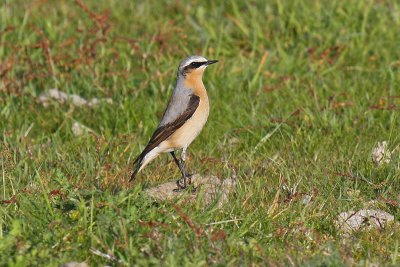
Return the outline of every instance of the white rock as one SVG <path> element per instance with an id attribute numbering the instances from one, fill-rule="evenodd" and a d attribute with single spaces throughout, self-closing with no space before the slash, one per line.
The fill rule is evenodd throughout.
<path id="1" fill-rule="evenodd" d="M 302 204 L 306 205 L 310 204 L 311 200 L 312 200 L 312 196 L 307 194 L 303 196 L 302 201 L 301 199 Z"/>
<path id="2" fill-rule="evenodd" d="M 58 100 L 62 101 L 66 101 L 68 99 L 68 95 L 67 94 L 63 92 L 58 90 L 59 89 L 52 89 L 47 92 L 47 94 L 45 91 L 44 96 L 48 95 L 47 96 L 49 97 Z"/>
<path id="3" fill-rule="evenodd" d="M 88 104 L 88 101 L 82 97 L 78 95 L 72 94 L 73 95 L 69 95 L 69 98 L 74 105 L 77 106 L 84 106 Z"/>
<path id="4" fill-rule="evenodd" d="M 75 136 L 80 136 L 84 134 L 84 133 L 93 132 L 91 133 L 95 132 L 91 129 L 77 122 L 74 122 L 71 130 Z"/>
<path id="5" fill-rule="evenodd" d="M 363 209 L 356 212 L 350 211 L 340 213 L 337 219 L 336 224 L 338 230 L 342 232 L 346 235 L 350 235 L 353 231 L 366 230 L 373 228 L 383 229 L 387 223 L 394 221 L 394 216 L 382 210 Z"/>
<path id="6" fill-rule="evenodd" d="M 375 164 L 379 165 L 383 163 L 389 163 L 391 159 L 391 152 L 388 150 L 386 141 L 381 141 L 383 142 L 378 142 L 377 146 L 373 149 L 372 154 L 372 160 Z"/>
<path id="7" fill-rule="evenodd" d="M 94 98 L 92 98 L 88 103 L 89 106 L 95 106 L 99 104 L 100 102 L 100 100 L 96 97 Z"/>
<path id="8" fill-rule="evenodd" d="M 39 95 L 38 100 L 41 103 L 45 106 L 48 106 L 48 104 L 51 100 L 55 100 L 61 103 L 65 103 L 65 102 L 69 101 L 74 105 L 79 107 L 84 106 L 90 106 L 90 107 L 99 105 L 101 101 L 108 103 L 108 104 L 112 104 L 112 99 L 108 98 L 105 99 L 93 98 L 89 101 L 82 97 L 78 95 L 74 94 L 68 94 L 57 89 L 51 89 Z"/>
<path id="9" fill-rule="evenodd" d="M 147 194 L 154 199 L 161 201 L 166 201 L 175 199 L 185 195 L 189 197 L 189 201 L 195 201 L 196 197 L 200 192 L 200 196 L 204 197 L 204 204 L 206 205 L 211 204 L 218 197 L 218 205 L 221 209 L 221 207 L 228 202 L 228 198 L 230 194 L 235 190 L 236 182 L 234 179 L 228 178 L 230 179 L 221 180 L 215 176 L 201 176 L 197 174 L 192 176 L 192 183 L 196 190 L 192 193 L 187 190 L 183 190 L 178 192 L 174 191 L 177 187 L 176 182 L 168 182 L 152 188 L 146 190 Z"/>

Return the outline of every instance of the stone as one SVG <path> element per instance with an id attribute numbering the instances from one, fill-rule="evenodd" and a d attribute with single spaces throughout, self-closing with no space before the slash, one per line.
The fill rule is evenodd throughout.
<path id="1" fill-rule="evenodd" d="M 376 165 L 380 165 L 383 163 L 390 163 L 391 159 L 391 152 L 388 148 L 386 140 L 381 142 L 378 142 L 377 146 L 373 149 L 372 154 L 372 160 Z"/>
<path id="2" fill-rule="evenodd" d="M 386 212 L 381 210 L 366 209 L 362 209 L 356 212 L 350 211 L 340 213 L 337 219 L 336 223 L 337 229 L 346 235 L 350 235 L 353 232 L 363 230 L 367 230 L 373 228 L 382 229 L 390 222 L 394 222 L 394 216 Z"/>
<path id="3" fill-rule="evenodd" d="M 92 107 L 97 106 L 102 102 L 105 102 L 109 104 L 112 104 L 113 102 L 111 98 L 100 99 L 96 97 L 91 99 L 92 100 L 87 100 L 84 98 L 78 95 L 74 94 L 68 94 L 55 88 L 44 92 L 43 93 L 39 95 L 38 100 L 41 104 L 42 103 L 46 108 L 51 100 L 55 100 L 62 104 L 68 101 L 72 103 L 75 106 L 79 107 L 88 106 Z"/>
<path id="4" fill-rule="evenodd" d="M 146 192 L 150 197 L 158 201 L 170 201 L 182 197 L 186 199 L 189 198 L 190 201 L 194 202 L 198 196 L 204 198 L 204 204 L 207 205 L 211 204 L 215 199 L 218 199 L 218 205 L 221 209 L 221 207 L 228 202 L 229 195 L 235 190 L 236 186 L 236 182 L 234 179 L 230 178 L 222 180 L 215 176 L 202 176 L 198 174 L 192 175 L 192 185 L 197 190 L 190 191 L 190 189 L 186 190 L 179 191 L 175 191 L 177 188 L 176 181 L 166 183 L 147 189 Z"/>
<path id="5" fill-rule="evenodd" d="M 72 126 L 72 131 L 75 136 L 80 136 L 86 133 L 94 133 L 94 131 L 86 126 L 81 124 L 77 122 L 74 122 Z"/>

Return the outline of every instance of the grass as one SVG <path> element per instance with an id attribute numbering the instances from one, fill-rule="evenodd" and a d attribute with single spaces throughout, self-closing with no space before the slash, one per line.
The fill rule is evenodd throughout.
<path id="1" fill-rule="evenodd" d="M 345 239 L 335 227 L 334 222 L 340 212 L 373 206 L 393 214 L 398 223 L 400 216 L 399 136 L 400 118 L 400 49 L 400 4 L 396 1 L 253 1 L 144 1 L 35 1 L 1 0 L 0 5 L 0 144 L 1 183 L 0 226 L 0 266 L 53 266 L 72 261 L 85 261 L 92 266 L 103 265 L 231 266 L 246 265 L 344 266 L 399 265 L 400 228 L 394 225 L 378 230 L 357 232 Z M 189 149 L 189 170 L 225 178 L 237 173 L 238 190 L 223 210 L 214 205 L 203 207 L 200 202 L 192 205 L 183 203 L 154 203 L 144 195 L 144 188 L 179 178 L 179 173 L 169 156 L 162 156 L 149 165 L 134 184 L 127 183 L 135 156 L 139 153 L 154 130 L 174 86 L 177 66 L 181 59 L 193 53 L 221 61 L 207 69 L 204 79 L 211 103 L 211 113 L 205 129 Z M 52 102 L 46 108 L 37 101 L 39 94 L 53 88 L 87 97 L 112 98 L 113 104 L 103 103 L 96 107 L 76 107 L 69 103 Z M 371 160 L 371 150 L 384 139 L 393 153 L 391 163 L 376 166 Z M 76 137 L 71 129 L 75 121 L 93 129 L 94 133 Z M 108 260 L 91 252 L 91 248 L 115 256 L 115 260 Z M 303 205 L 303 195 L 313 196 L 309 205 Z"/>

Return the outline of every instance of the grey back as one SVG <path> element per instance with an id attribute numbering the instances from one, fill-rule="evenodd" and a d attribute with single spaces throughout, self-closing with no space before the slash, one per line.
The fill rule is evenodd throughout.
<path id="1" fill-rule="evenodd" d="M 158 126 L 159 127 L 174 121 L 187 109 L 191 96 L 193 92 L 191 88 L 186 88 L 184 84 L 184 77 L 178 72 L 178 78 L 177 83 L 169 101 L 168 105 L 160 122 Z"/>

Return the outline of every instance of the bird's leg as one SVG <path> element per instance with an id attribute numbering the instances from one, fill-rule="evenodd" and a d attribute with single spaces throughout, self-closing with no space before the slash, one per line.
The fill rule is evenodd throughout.
<path id="1" fill-rule="evenodd" d="M 186 157 L 186 148 L 183 148 L 182 154 L 181 157 L 181 161 L 180 159 L 179 161 L 174 152 L 170 152 L 173 157 L 175 162 L 178 166 L 182 174 L 182 178 L 178 180 L 177 181 L 176 183 L 178 188 L 177 191 L 183 190 L 184 189 L 191 185 L 191 176 L 193 175 L 189 175 L 186 171 L 185 161 Z M 195 190 L 196 189 L 193 189 L 193 193 Z"/>
<path id="2" fill-rule="evenodd" d="M 186 180 L 187 174 L 185 169 L 185 165 L 184 161 L 182 161 L 178 160 L 174 152 L 173 151 L 169 153 L 173 156 L 175 162 L 179 168 L 181 172 L 182 176 L 182 178 L 178 180 L 177 181 L 178 190 L 184 189 L 188 186 L 186 184 Z M 181 185 L 181 180 L 183 180 L 183 185 Z"/>
<path id="3" fill-rule="evenodd" d="M 181 157 L 181 162 L 185 171 L 186 175 L 185 176 L 187 180 L 188 178 L 188 184 L 191 185 L 191 179 L 192 175 L 188 174 L 186 171 L 186 153 L 187 147 L 183 147 Z M 186 185 L 186 182 L 185 183 Z"/>
<path id="4" fill-rule="evenodd" d="M 183 147 L 181 157 L 182 161 L 185 162 L 186 158 L 186 153 L 187 147 Z"/>

